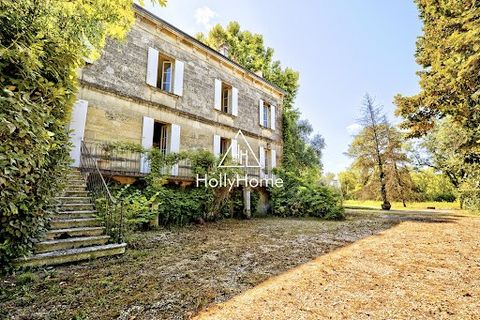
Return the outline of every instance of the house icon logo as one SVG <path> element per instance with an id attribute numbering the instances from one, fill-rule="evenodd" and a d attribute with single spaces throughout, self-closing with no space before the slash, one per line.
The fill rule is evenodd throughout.
<path id="1" fill-rule="evenodd" d="M 230 145 L 225 153 L 221 159 L 218 166 L 220 168 L 261 168 L 261 164 L 252 149 L 241 130 L 239 130 L 235 136 L 231 141 Z M 226 164 L 225 161 L 228 156 L 230 156 L 234 164 Z"/>

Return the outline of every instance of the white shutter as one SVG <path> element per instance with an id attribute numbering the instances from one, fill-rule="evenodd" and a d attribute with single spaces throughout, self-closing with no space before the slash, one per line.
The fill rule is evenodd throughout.
<path id="1" fill-rule="evenodd" d="M 70 157 L 74 160 L 73 167 L 80 167 L 81 149 L 81 144 L 84 137 L 85 126 L 88 107 L 88 101 L 82 100 L 78 100 L 73 107 L 71 120 L 69 125 L 69 129 L 73 130 L 70 134 L 70 142 L 74 145 L 70 152 Z"/>
<path id="2" fill-rule="evenodd" d="M 232 159 L 235 161 L 239 160 L 238 159 L 238 143 L 236 139 L 232 139 L 231 141 L 231 145 Z"/>
<path id="3" fill-rule="evenodd" d="M 222 83 L 220 80 L 216 79 L 215 80 L 215 87 L 214 108 L 218 110 L 221 110 L 221 93 Z"/>
<path id="4" fill-rule="evenodd" d="M 142 137 L 142 147 L 145 149 L 151 149 L 153 145 L 154 122 L 154 119 L 149 117 L 144 116 L 143 118 Z M 146 155 L 142 155 L 141 160 L 141 165 L 140 170 L 142 173 L 146 173 L 150 172 L 150 166 Z"/>
<path id="5" fill-rule="evenodd" d="M 262 127 L 263 126 L 264 120 L 264 102 L 261 98 L 259 101 L 259 123 Z"/>
<path id="6" fill-rule="evenodd" d="M 262 178 L 264 177 L 265 161 L 265 155 L 264 148 L 263 146 L 259 146 L 259 162 L 261 167 L 260 170 L 260 178 Z"/>
<path id="7" fill-rule="evenodd" d="M 271 105 L 271 129 L 274 130 L 276 129 L 276 107 L 275 105 Z"/>
<path id="8" fill-rule="evenodd" d="M 184 65 L 183 61 L 176 60 L 175 62 L 174 73 L 174 85 L 173 90 L 174 88 L 174 94 L 179 95 L 177 96 L 182 96 L 183 94 Z"/>
<path id="9" fill-rule="evenodd" d="M 172 123 L 171 128 L 170 143 L 169 152 L 174 153 L 178 153 L 180 150 L 180 126 Z M 172 168 L 172 173 L 171 171 L 172 176 L 178 176 L 178 164 L 175 164 Z"/>
<path id="10" fill-rule="evenodd" d="M 213 146 L 214 144 L 213 150 L 214 148 L 213 152 L 215 156 L 219 156 L 220 154 L 220 145 L 221 137 L 218 135 L 214 135 Z"/>
<path id="11" fill-rule="evenodd" d="M 159 52 L 155 49 L 150 47 L 148 48 L 147 67 L 147 74 L 146 83 L 154 87 L 157 87 L 158 67 Z"/>
<path id="12" fill-rule="evenodd" d="M 237 116 L 238 116 L 238 89 L 234 87 L 232 89 L 232 115 Z"/>

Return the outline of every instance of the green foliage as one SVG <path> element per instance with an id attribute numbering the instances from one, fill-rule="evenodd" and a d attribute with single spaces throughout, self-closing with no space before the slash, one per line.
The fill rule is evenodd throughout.
<path id="1" fill-rule="evenodd" d="M 263 36 L 259 34 L 253 34 L 248 31 L 241 31 L 240 26 L 238 22 L 232 21 L 224 28 L 219 24 L 215 25 L 209 32 L 207 36 L 201 33 L 196 35 L 197 39 L 218 50 L 221 46 L 228 46 L 228 57 L 246 68 L 254 72 L 266 69 L 271 63 L 273 55 L 273 49 L 264 47 Z"/>
<path id="2" fill-rule="evenodd" d="M 299 86 L 299 73 L 290 68 L 283 68 L 280 62 L 273 60 L 274 49 L 264 46 L 263 39 L 261 35 L 242 30 L 237 22 L 230 22 L 225 29 L 218 24 L 206 35 L 198 34 L 196 38 L 217 50 L 226 45 L 228 49 L 228 57 L 253 72 L 261 71 L 264 79 L 284 90 L 286 94 L 283 101 L 283 152 L 282 167 L 285 172 L 294 176 L 308 170 L 321 171 L 321 152 L 325 145 L 323 138 L 318 134 L 311 137 L 313 129 L 307 121 L 300 121 L 300 112 L 294 109 L 293 105 Z M 291 182 L 300 184 L 292 186 L 295 190 L 302 186 L 300 181 L 292 180 Z M 313 189 L 319 191 L 318 196 L 329 197 L 321 190 Z M 277 198 L 287 193 L 277 193 Z M 284 199 L 287 203 L 290 199 Z M 332 204 L 332 201 L 325 201 Z M 332 210 L 336 209 L 335 205 Z"/>
<path id="3" fill-rule="evenodd" d="M 38 282 L 39 281 L 39 277 L 36 273 L 30 272 L 26 272 L 19 274 L 16 278 L 16 283 L 19 285 L 25 285 Z"/>
<path id="4" fill-rule="evenodd" d="M 414 182 L 419 196 L 417 200 L 424 201 L 451 202 L 455 201 L 456 197 L 455 194 L 456 190 L 448 178 L 444 175 L 436 172 L 432 168 L 428 168 L 423 170 L 412 173 L 412 178 Z"/>
<path id="5" fill-rule="evenodd" d="M 426 0 L 416 0 L 424 26 L 422 36 L 418 38 L 416 55 L 417 63 L 424 69 L 419 73 L 420 79 L 421 92 L 417 95 L 410 97 L 396 96 L 397 114 L 404 117 L 403 127 L 409 129 L 412 136 L 419 136 L 423 135 L 432 129 L 438 117 L 451 116 L 453 121 L 465 128 L 469 128 L 473 130 L 464 146 L 476 147 L 478 152 L 480 136 L 480 90 L 480 79 L 478 72 L 480 65 L 480 6 L 476 0 L 458 0 L 448 1 Z"/>
<path id="6" fill-rule="evenodd" d="M 83 64 L 85 59 L 97 58 L 107 36 L 117 39 L 123 38 L 134 21 L 133 0 L 66 1 L 0 0 L 0 80 L 1 84 L 0 99 L 0 150 L 0 265 L 8 268 L 12 259 L 30 252 L 33 241 L 40 233 L 45 223 L 45 207 L 60 187 L 61 179 L 70 161 L 67 128 L 77 88 L 77 71 Z"/>
<path id="7" fill-rule="evenodd" d="M 295 170 L 307 167 L 320 165 L 320 151 L 324 146 L 323 139 L 317 136 L 312 139 L 308 138 L 312 132 L 311 126 L 305 121 L 300 121 L 300 112 L 292 107 L 299 87 L 299 73 L 290 68 L 283 68 L 280 62 L 273 60 L 273 48 L 264 47 L 263 36 L 259 34 L 253 34 L 248 31 L 242 31 L 238 22 L 230 22 L 225 29 L 220 25 L 214 26 L 207 35 L 197 34 L 198 39 L 217 50 L 226 45 L 228 49 L 228 57 L 252 72 L 262 71 L 263 78 L 279 87 L 286 92 L 283 103 L 283 125 L 284 155 L 283 166 Z M 319 148 L 313 148 L 314 144 Z M 301 124 L 306 123 L 306 127 Z"/>
<path id="8" fill-rule="evenodd" d="M 409 97 L 398 95 L 395 99 L 398 114 L 404 118 L 402 126 L 407 129 L 410 137 L 421 137 L 427 135 L 428 148 L 433 157 L 433 165 L 446 174 L 460 193 L 460 199 L 468 203 L 477 203 L 478 199 L 474 190 L 480 188 L 480 77 L 478 71 L 480 67 L 480 6 L 477 0 L 454 0 L 450 1 L 416 0 L 424 26 L 422 36 L 417 40 L 416 62 L 423 68 L 419 73 L 421 90 L 419 94 Z"/>
<path id="9" fill-rule="evenodd" d="M 278 170 L 277 176 L 284 180 L 284 186 L 271 188 L 272 198 L 273 214 L 284 217 L 317 217 L 327 219 L 343 219 L 344 214 L 341 195 L 334 191 L 333 189 L 318 183 L 318 172 L 312 169 L 300 174 L 283 170 Z"/>
<path id="10" fill-rule="evenodd" d="M 168 187 L 164 187 L 157 192 L 161 201 L 158 207 L 158 213 L 159 223 L 165 225 L 183 225 L 203 219 L 207 219 L 207 213 L 209 209 L 209 205 L 213 200 L 213 193 L 209 189 L 201 187 L 199 188 L 189 188 L 185 189 Z"/>
<path id="11" fill-rule="evenodd" d="M 156 216 L 154 211 L 155 207 L 159 202 L 159 192 L 147 195 L 141 192 L 137 189 L 131 188 L 130 185 L 122 188 L 116 196 L 117 198 L 122 199 L 124 213 L 125 225 L 131 230 L 141 230 L 148 229 L 151 222 Z"/>

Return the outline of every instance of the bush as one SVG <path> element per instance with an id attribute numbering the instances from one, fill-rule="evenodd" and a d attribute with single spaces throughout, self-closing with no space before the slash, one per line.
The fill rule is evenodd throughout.
<path id="1" fill-rule="evenodd" d="M 278 170 L 277 177 L 281 178 L 284 182 L 283 187 L 277 187 L 271 188 L 272 198 L 273 214 L 282 217 L 304 217 L 308 216 L 334 220 L 344 219 L 344 211 L 342 205 L 342 199 L 340 194 L 331 188 L 319 184 L 317 179 L 313 176 L 311 171 L 301 174 L 297 172 L 289 172 L 282 170 Z"/>
<path id="2" fill-rule="evenodd" d="M 66 128 L 77 89 L 77 70 L 84 65 L 84 60 L 97 58 L 107 36 L 117 39 L 123 38 L 134 21 L 134 13 L 130 3 L 123 1 L 69 1 L 1 0 L 0 6 L 0 113 L 0 266 L 9 269 L 13 258 L 28 254 L 34 240 L 41 232 L 45 222 L 45 207 L 60 187 L 60 179 L 69 163 L 68 133 Z"/>
<path id="3" fill-rule="evenodd" d="M 163 225 L 183 225 L 203 219 L 205 220 L 208 209 L 208 204 L 210 203 L 213 196 L 211 192 L 204 188 L 194 188 L 182 189 L 169 187 L 165 187 L 161 190 L 159 190 L 159 197 L 161 201 L 158 207 L 159 223 Z"/>

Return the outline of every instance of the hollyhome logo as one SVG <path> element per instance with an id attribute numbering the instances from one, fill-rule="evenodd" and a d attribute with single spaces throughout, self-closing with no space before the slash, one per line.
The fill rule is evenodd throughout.
<path id="1" fill-rule="evenodd" d="M 228 187 L 230 191 L 232 188 L 244 186 L 253 188 L 262 187 L 283 187 L 283 179 L 277 178 L 272 174 L 268 174 L 253 151 L 250 145 L 240 129 L 231 141 L 227 151 L 223 154 L 217 168 L 236 168 L 243 173 L 232 174 L 222 173 L 217 177 L 211 177 L 206 174 L 203 177 L 197 174 L 196 179 L 196 184 L 198 188 L 202 184 L 206 187 L 216 188 L 219 187 Z M 231 158 L 231 163 L 226 160 Z"/>

